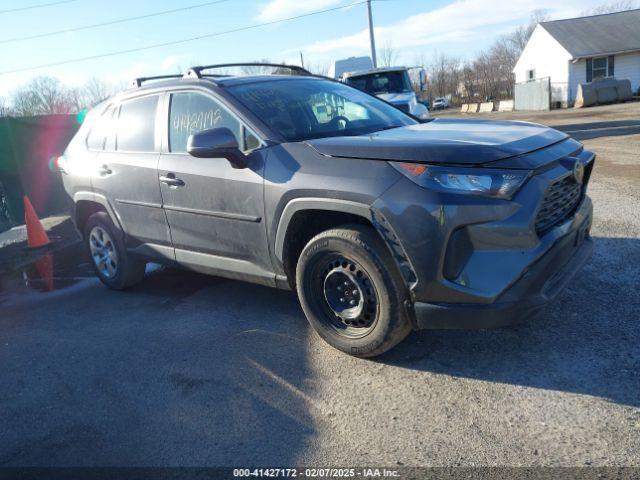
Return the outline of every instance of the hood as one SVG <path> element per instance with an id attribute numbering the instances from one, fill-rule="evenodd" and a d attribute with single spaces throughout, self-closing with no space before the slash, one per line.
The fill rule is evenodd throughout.
<path id="1" fill-rule="evenodd" d="M 404 104 L 408 103 L 412 101 L 414 97 L 414 92 L 404 92 L 402 93 L 387 93 L 375 95 L 378 97 L 390 103 L 397 104 Z"/>
<path id="2" fill-rule="evenodd" d="M 330 137 L 306 142 L 320 153 L 328 156 L 412 162 L 475 165 L 496 161 L 534 151 L 564 140 L 568 138 L 566 134 L 541 125 L 522 122 L 492 121 L 484 120 L 450 120 L 436 119 L 427 123 L 391 129 L 361 136 L 341 137 Z"/>

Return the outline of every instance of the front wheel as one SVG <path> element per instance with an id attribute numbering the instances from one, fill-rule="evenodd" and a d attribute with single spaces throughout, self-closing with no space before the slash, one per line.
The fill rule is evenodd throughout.
<path id="1" fill-rule="evenodd" d="M 301 253 L 296 270 L 297 291 L 303 309 L 311 325 L 324 340 L 337 349 L 358 357 L 373 357 L 381 354 L 398 344 L 411 332 L 411 324 L 404 304 L 408 297 L 408 291 L 390 253 L 375 231 L 369 227 L 358 225 L 350 225 L 323 232 L 311 239 Z"/>

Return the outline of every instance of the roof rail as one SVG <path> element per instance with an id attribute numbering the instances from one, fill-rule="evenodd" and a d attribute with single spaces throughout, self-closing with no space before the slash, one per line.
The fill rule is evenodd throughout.
<path id="1" fill-rule="evenodd" d="M 295 65 L 264 63 L 257 62 L 255 63 L 237 63 L 219 64 L 190 67 L 184 75 L 184 78 L 202 78 L 202 71 L 205 70 L 225 68 L 236 67 L 265 67 L 282 68 L 290 70 L 295 75 L 313 76 L 312 73 L 302 67 Z"/>
<path id="2" fill-rule="evenodd" d="M 180 74 L 175 74 L 171 75 L 162 75 L 136 78 L 131 81 L 128 88 L 137 88 L 141 86 L 144 82 L 153 80 L 157 80 L 175 78 L 181 78 L 184 76 Z"/>

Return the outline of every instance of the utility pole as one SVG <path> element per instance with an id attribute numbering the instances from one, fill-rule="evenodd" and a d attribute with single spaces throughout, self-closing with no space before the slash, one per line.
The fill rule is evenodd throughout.
<path id="1" fill-rule="evenodd" d="M 372 14 L 371 0 L 367 0 L 368 15 L 369 25 L 370 40 L 371 50 L 372 63 L 374 68 L 377 68 L 377 60 L 375 42 L 373 23 Z"/>

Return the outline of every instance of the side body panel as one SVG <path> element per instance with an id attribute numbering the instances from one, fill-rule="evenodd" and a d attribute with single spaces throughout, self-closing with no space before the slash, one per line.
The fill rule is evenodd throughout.
<path id="1" fill-rule="evenodd" d="M 282 243 L 288 224 L 295 212 L 309 210 L 329 210 L 350 213 L 370 219 L 370 207 L 377 198 L 401 178 L 400 174 L 385 162 L 351 159 L 334 158 L 321 155 L 305 143 L 291 143 L 271 147 L 265 170 L 265 219 L 274 265 L 279 276 L 284 274 L 282 262 Z"/>
<path id="2" fill-rule="evenodd" d="M 271 285 L 275 283 L 264 223 L 263 180 L 265 161 L 269 149 L 257 149 L 247 155 L 248 168 L 234 169 L 226 158 L 197 158 L 183 152 L 169 152 L 169 117 L 171 96 L 169 92 L 164 99 L 162 130 L 162 152 L 160 156 L 158 173 L 161 178 L 172 177 L 181 181 L 177 186 L 160 182 L 163 208 L 167 218 L 177 261 L 192 269 Z M 177 92 L 201 95 L 217 102 L 235 117 L 234 109 L 228 106 L 220 96 L 206 91 L 185 89 Z"/>
<path id="3" fill-rule="evenodd" d="M 155 133 L 154 146 L 147 151 L 137 152 L 123 150 L 114 135 L 106 137 L 105 148 L 92 158 L 91 180 L 94 193 L 105 197 L 115 212 L 119 222 L 127 237 L 128 248 L 135 248 L 142 244 L 151 244 L 164 247 L 158 255 L 162 258 L 173 257 L 169 229 L 163 209 L 157 171 L 160 143 L 159 118 L 160 107 L 158 103 L 155 118 L 138 118 L 140 122 L 153 122 Z M 126 129 L 135 129 L 137 125 L 126 125 Z M 155 257 L 154 251 L 144 252 Z"/>

